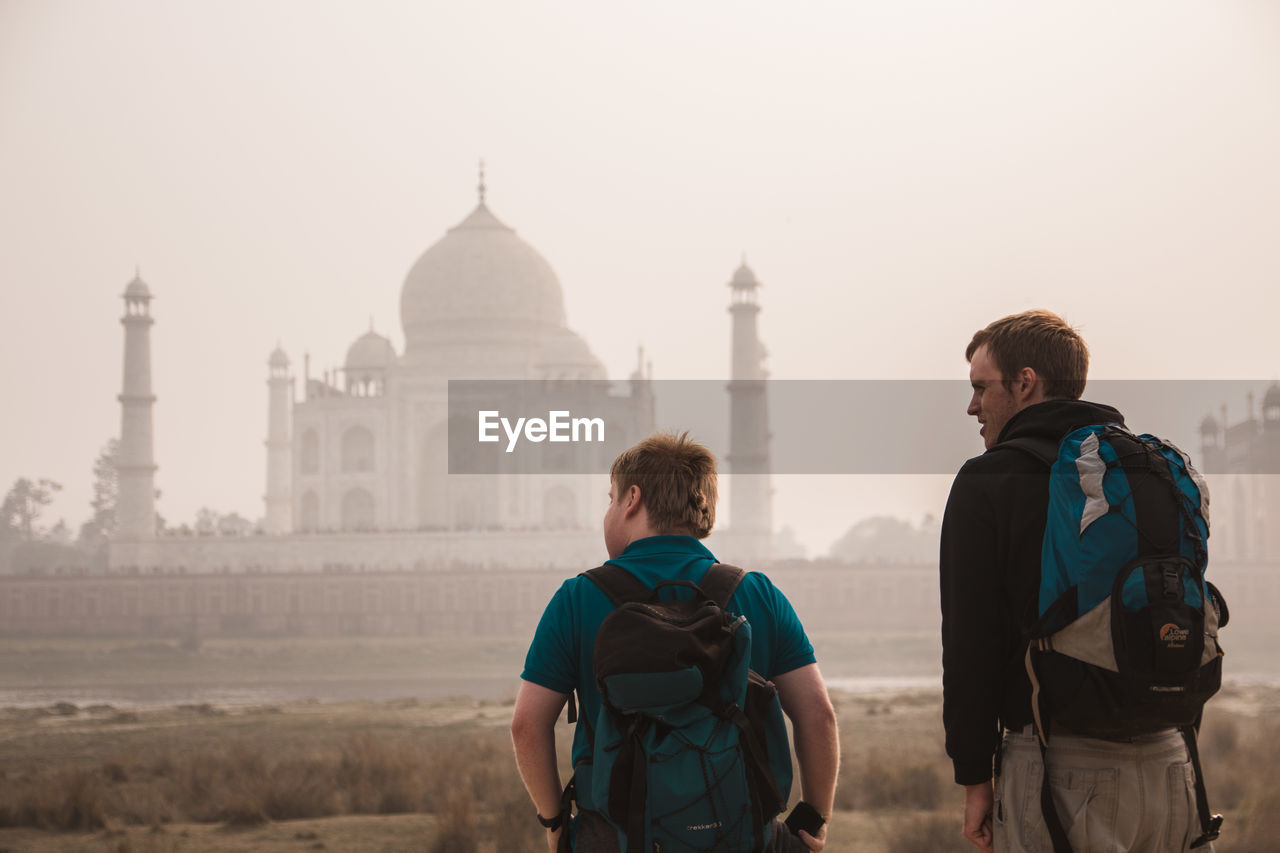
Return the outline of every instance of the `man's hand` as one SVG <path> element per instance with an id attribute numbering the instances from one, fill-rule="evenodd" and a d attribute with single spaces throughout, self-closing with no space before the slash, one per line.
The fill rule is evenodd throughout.
<path id="1" fill-rule="evenodd" d="M 992 782 L 988 782 L 965 786 L 963 836 L 985 853 L 993 853 L 993 829 L 992 825 L 993 795 Z"/>
<path id="2" fill-rule="evenodd" d="M 816 837 L 803 830 L 798 833 L 799 837 L 810 850 L 815 853 L 824 849 L 827 831 L 827 825 L 825 822 L 819 829 L 818 835 Z"/>

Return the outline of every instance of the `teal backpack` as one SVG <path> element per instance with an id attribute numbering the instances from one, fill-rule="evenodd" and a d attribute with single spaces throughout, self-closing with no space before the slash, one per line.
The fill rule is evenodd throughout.
<path id="1" fill-rule="evenodd" d="M 617 829 L 620 850 L 633 853 L 745 853 L 762 849 L 768 841 L 771 821 L 786 807 L 792 781 L 791 750 L 775 685 L 750 670 L 751 627 L 743 616 L 732 614 L 725 608 L 745 573 L 742 569 L 716 563 L 698 585 L 688 581 L 664 581 L 651 589 L 621 567 L 608 564 L 583 574 L 611 599 L 616 609 L 605 618 L 594 640 L 594 675 L 604 701 L 595 721 L 586 720 L 591 758 L 577 765 L 569 788 Z M 661 589 L 684 586 L 694 594 L 675 600 L 660 600 Z"/>
<path id="2" fill-rule="evenodd" d="M 1186 455 L 1171 443 L 1151 435 L 1136 435 L 1120 424 L 1097 424 L 1074 429 L 1060 443 L 1018 438 L 1004 444 L 1032 454 L 1049 467 L 1049 504 L 1041 557 L 1037 619 L 1029 631 L 1025 665 L 1033 688 L 1032 709 L 1044 753 L 1056 724 L 1078 734 L 1114 740 L 1174 727 L 1183 733 L 1196 774 L 1196 806 L 1203 833 L 1192 846 L 1201 847 L 1218 837 L 1223 817 L 1209 813 L 1196 738 L 1204 704 L 1220 688 L 1223 652 L 1217 634 L 1230 617 L 1220 591 L 1206 580 L 1209 501 L 1207 486 Z M 1043 776 L 1041 804 L 1055 853 L 1071 853 L 1064 828 L 1053 804 L 1046 772 Z"/>

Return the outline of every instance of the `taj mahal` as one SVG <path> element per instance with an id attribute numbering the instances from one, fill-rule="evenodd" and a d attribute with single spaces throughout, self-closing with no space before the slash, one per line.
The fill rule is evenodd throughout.
<path id="1" fill-rule="evenodd" d="M 449 380 L 513 380 L 570 384 L 631 443 L 655 430 L 652 369 L 642 358 L 626 381 L 613 383 L 586 341 L 567 325 L 561 284 L 548 261 L 489 209 L 482 169 L 475 208 L 414 261 L 399 292 L 404 352 L 372 327 L 350 343 L 342 368 L 313 376 L 307 355 L 299 378 L 288 354 L 279 346 L 269 355 L 264 512 L 259 535 L 236 537 L 157 536 L 153 526 L 156 461 L 153 454 L 150 325 L 151 288 L 137 276 L 124 291 L 125 354 L 118 478 L 118 529 L 109 546 L 110 573 L 171 573 L 390 570 L 480 566 L 589 567 L 600 559 L 600 478 L 583 474 L 490 475 L 449 473 Z M 745 477 L 727 479 L 734 529 L 734 553 L 742 559 L 768 559 L 772 528 L 764 351 L 757 336 L 758 282 L 744 261 L 729 281 L 733 340 L 731 376 L 722 405 L 733 412 L 728 468 Z"/>
<path id="2" fill-rule="evenodd" d="M 264 501 L 260 529 L 250 535 L 158 535 L 155 510 L 156 472 L 153 414 L 158 402 L 151 385 L 152 288 L 137 276 L 123 290 L 124 361 L 117 473 L 116 525 L 103 569 L 0 575 L 0 611 L 8 631 L 19 634 L 496 634 L 528 635 L 549 596 L 567 575 L 596 566 L 605 555 L 600 531 L 602 476 L 577 472 L 480 474 L 450 473 L 450 380 L 517 380 L 545 386 L 571 385 L 631 443 L 654 430 L 658 382 L 642 356 L 628 378 L 612 382 L 586 340 L 567 326 L 563 292 L 551 264 L 488 207 L 482 171 L 476 206 L 414 261 L 399 292 L 404 352 L 371 328 L 350 343 L 342 367 L 313 376 L 306 355 L 298 366 L 280 346 L 267 357 Z M 706 401 L 729 412 L 728 454 L 721 459 L 721 508 L 728 504 L 730 525 L 713 533 L 711 549 L 744 566 L 769 565 L 814 629 L 845 630 L 850 623 L 872 629 L 936 631 L 936 565 L 788 560 L 774 546 L 767 374 L 758 327 L 760 282 L 744 261 L 728 280 L 731 333 L 730 369 L 723 399 Z M 1263 396 L 1263 418 L 1255 417 L 1252 396 L 1241 423 L 1206 416 L 1201 428 L 1201 457 L 1214 480 L 1218 577 L 1239 613 L 1268 613 L 1280 596 L 1280 538 L 1270 520 L 1280 502 L 1280 478 L 1255 473 L 1280 467 L 1280 384 Z"/>

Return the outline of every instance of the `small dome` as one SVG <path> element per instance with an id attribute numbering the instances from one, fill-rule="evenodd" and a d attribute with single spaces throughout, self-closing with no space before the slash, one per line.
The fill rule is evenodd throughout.
<path id="1" fill-rule="evenodd" d="M 1207 415 L 1200 424 L 1200 433 L 1203 435 L 1216 435 L 1220 429 L 1217 420 L 1211 415 Z"/>
<path id="2" fill-rule="evenodd" d="M 290 364 L 287 354 L 279 346 L 270 354 L 268 363 L 270 367 L 282 367 L 287 368 Z"/>
<path id="3" fill-rule="evenodd" d="M 1272 408 L 1280 408 L 1280 382 L 1273 382 L 1266 391 L 1262 403 L 1262 407 L 1264 411 Z"/>
<path id="4" fill-rule="evenodd" d="M 744 261 L 737 269 L 734 274 L 730 284 L 735 288 L 756 287 L 759 283 L 753 271 L 747 265 Z"/>
<path id="5" fill-rule="evenodd" d="M 375 370 L 384 370 L 394 364 L 397 358 L 394 348 L 390 340 L 371 330 L 355 341 L 348 350 L 345 362 L 345 369 L 349 372 Z"/>
<path id="6" fill-rule="evenodd" d="M 552 379 L 568 378 L 577 379 L 605 379 L 605 369 L 582 338 L 572 331 L 565 329 L 544 342 L 536 358 L 536 369 L 543 378 Z"/>
<path id="7" fill-rule="evenodd" d="M 134 279 L 128 284 L 123 295 L 126 299 L 140 298 L 141 299 L 151 299 L 151 294 L 149 288 L 139 275 L 135 275 Z"/>

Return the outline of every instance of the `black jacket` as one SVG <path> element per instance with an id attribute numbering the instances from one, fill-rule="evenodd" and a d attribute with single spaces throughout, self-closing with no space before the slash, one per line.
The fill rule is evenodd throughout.
<path id="1" fill-rule="evenodd" d="M 1048 467 L 1027 452 L 1000 444 L 1018 437 L 1048 438 L 1057 444 L 1076 427 L 1100 423 L 1123 423 L 1123 416 L 1113 408 L 1083 401 L 1053 400 L 1028 407 L 1011 417 L 1000 433 L 997 444 L 982 455 L 967 461 L 953 482 L 942 525 L 940 562 L 946 749 L 953 762 L 957 784 L 977 784 L 992 778 L 992 757 L 1001 740 L 1001 728 L 1018 729 L 1031 722 L 1030 685 L 1024 668 L 1025 632 L 1036 617 L 1040 555 L 1048 507 Z"/>

